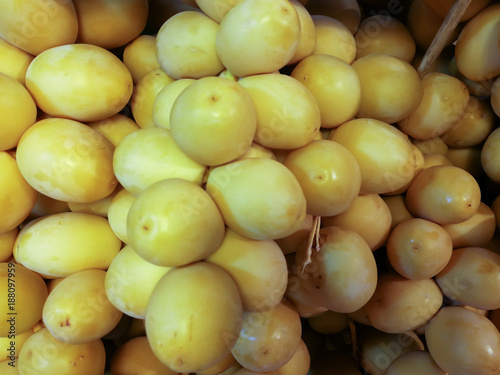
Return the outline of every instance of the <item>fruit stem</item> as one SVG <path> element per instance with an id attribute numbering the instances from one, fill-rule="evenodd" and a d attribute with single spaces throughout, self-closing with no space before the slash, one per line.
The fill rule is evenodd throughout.
<path id="1" fill-rule="evenodd" d="M 471 3 L 471 0 L 456 0 L 446 17 L 425 54 L 418 69 L 418 71 L 421 77 L 425 76 L 442 51 L 445 46 L 446 42 L 457 26 L 470 3 Z"/>

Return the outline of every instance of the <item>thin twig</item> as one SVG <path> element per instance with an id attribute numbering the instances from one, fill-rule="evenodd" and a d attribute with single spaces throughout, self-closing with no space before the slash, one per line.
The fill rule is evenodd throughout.
<path id="1" fill-rule="evenodd" d="M 320 237 L 319 233 L 321 225 L 321 216 L 315 216 L 313 220 L 313 224 L 311 230 L 309 234 L 307 245 L 307 254 L 302 266 L 302 274 L 304 271 L 306 266 L 311 263 L 311 259 L 313 248 L 314 246 L 316 251 L 320 251 Z"/>
<path id="2" fill-rule="evenodd" d="M 444 48 L 447 41 L 457 26 L 470 3 L 471 3 L 471 0 L 456 0 L 443 22 L 432 42 L 425 54 L 418 69 L 418 71 L 421 77 L 425 76 Z"/>

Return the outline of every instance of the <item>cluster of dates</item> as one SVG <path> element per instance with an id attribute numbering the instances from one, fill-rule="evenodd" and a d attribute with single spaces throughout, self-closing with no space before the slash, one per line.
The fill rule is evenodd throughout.
<path id="1" fill-rule="evenodd" d="M 496 127 L 500 113 L 500 4 L 487 0 L 471 1 L 445 44 L 445 48 L 430 69 L 419 65 L 448 14 L 456 10 L 451 0 L 376 1 L 332 0 L 126 0 L 0 0 L 0 349 L 0 374 L 124 374 L 275 375 L 361 374 L 500 375 L 500 242 L 496 231 L 500 218 L 500 133 Z"/>

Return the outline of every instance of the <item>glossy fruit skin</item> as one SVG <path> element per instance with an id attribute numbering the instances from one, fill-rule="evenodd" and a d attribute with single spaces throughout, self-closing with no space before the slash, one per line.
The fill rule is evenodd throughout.
<path id="1" fill-rule="evenodd" d="M 13 78 L 0 72 L 0 110 L 2 114 L 0 121 L 0 151 L 8 150 L 16 147 L 18 142 L 25 130 L 35 122 L 37 114 L 37 107 L 32 97 L 23 85 Z"/>
<path id="2" fill-rule="evenodd" d="M 176 99 L 172 107 L 170 117 L 170 130 L 173 138 L 181 150 L 198 163 L 211 166 L 221 165 L 232 161 L 243 155 L 250 147 L 255 136 L 257 125 L 257 113 L 252 98 L 242 86 L 231 80 L 219 77 L 204 77 L 191 84 L 182 91 Z"/>
<path id="3" fill-rule="evenodd" d="M 443 298 L 441 291 L 435 281 L 431 279 L 417 280 L 411 280 L 392 272 L 388 272 L 381 275 L 378 280 L 376 289 L 372 297 L 363 308 L 367 315 L 373 327 L 381 331 L 389 333 L 401 333 L 413 330 L 430 320 L 434 314 L 438 311 L 442 304 Z"/>
<path id="4" fill-rule="evenodd" d="M 133 81 L 130 73 L 122 61 L 106 49 L 90 44 L 71 44 L 52 48 L 45 51 L 36 57 L 31 63 L 26 73 L 26 86 L 35 100 L 39 108 L 51 116 L 68 118 L 78 121 L 97 121 L 115 114 L 124 108 L 131 97 L 133 88 Z"/>
<path id="5" fill-rule="evenodd" d="M 110 372 L 119 374 L 134 371 L 138 373 L 146 373 L 168 375 L 178 375 L 178 373 L 170 369 L 162 363 L 159 360 L 152 351 L 146 336 L 140 336 L 131 339 L 119 347 L 117 351 L 114 353 L 110 363 Z"/>
<path id="6" fill-rule="evenodd" d="M 195 372 L 206 369 L 214 365 L 227 356 L 233 347 L 239 334 L 242 320 L 242 309 L 240 297 L 237 287 L 228 274 L 217 266 L 204 262 L 199 262 L 171 270 L 159 281 L 152 294 L 146 313 L 146 331 L 149 342 L 154 353 L 161 362 L 177 372 Z"/>
<path id="7" fill-rule="evenodd" d="M 442 73 L 434 72 L 425 75 L 422 79 L 422 84 L 423 96 L 419 105 L 409 116 L 398 122 L 400 129 L 410 136 L 416 139 L 423 140 L 439 136 L 449 130 L 463 118 L 469 101 L 470 95 L 468 90 L 464 83 L 452 76 Z"/>
<path id="8" fill-rule="evenodd" d="M 428 351 L 419 350 L 407 353 L 393 361 L 384 374 L 388 375 L 446 375 L 446 372 L 437 365 Z"/>
<path id="9" fill-rule="evenodd" d="M 392 231 L 387 241 L 387 253 L 389 261 L 398 273 L 410 279 L 428 279 L 439 273 L 446 265 L 449 261 L 452 255 L 453 247 L 452 241 L 448 233 L 439 225 L 430 221 L 418 218 L 414 218 L 405 221 L 397 225 Z"/>
<path id="10" fill-rule="evenodd" d="M 359 164 L 362 180 L 360 194 L 382 194 L 394 191 L 404 186 L 413 179 L 416 166 L 413 148 L 407 136 L 395 127 L 379 120 L 368 118 L 358 118 L 342 124 L 331 133 L 329 139 L 341 144 L 351 152 Z M 379 146 L 374 147 L 375 143 Z"/>
<path id="11" fill-rule="evenodd" d="M 0 167 L 2 171 L 0 179 L 0 209 L 2 212 L 2 219 L 0 222 L 0 233 L 5 233 L 17 228 L 29 215 L 35 205 L 37 199 L 38 193 L 26 180 L 19 169 L 18 165 L 15 158 L 5 151 L 0 151 Z"/>
<path id="12" fill-rule="evenodd" d="M 352 120 L 359 110 L 361 99 L 361 87 L 358 75 L 351 65 L 334 56 L 328 55 L 310 55 L 299 62 L 290 75 L 303 84 L 313 95 L 316 100 L 320 110 L 321 118 L 321 126 L 325 128 L 335 128 L 347 121 Z"/>
<path id="13" fill-rule="evenodd" d="M 359 235 L 353 231 L 342 227 L 331 226 L 322 228 L 320 232 L 320 245 L 322 249 L 318 252 L 313 250 L 310 264 L 307 264 L 303 270 L 304 287 L 317 302 L 330 310 L 341 313 L 353 312 L 364 306 L 372 296 L 375 290 L 377 282 L 377 269 L 374 256 L 366 241 Z M 307 254 L 307 247 L 303 246 L 298 252 L 295 262 L 299 269 L 305 262 Z"/>
<path id="14" fill-rule="evenodd" d="M 193 160 L 180 149 L 168 129 L 152 128 L 140 129 L 124 137 L 113 153 L 113 167 L 114 173 L 120 184 L 132 194 L 137 195 L 153 184 L 162 180 L 170 178 L 181 178 L 201 185 L 207 167 Z"/>
<path id="15" fill-rule="evenodd" d="M 36 332 L 26 341 L 21 350 L 18 361 L 19 374 L 31 374 L 50 375 L 55 373 L 60 374 L 91 375 L 99 375 L 103 373 L 105 366 L 106 355 L 104 346 L 102 340 L 95 340 L 82 344 L 72 344 L 64 343 L 54 338 L 47 328 L 42 328 Z"/>
<path id="16" fill-rule="evenodd" d="M 49 118 L 38 121 L 27 130 L 20 139 L 17 149 L 16 156 L 19 169 L 28 183 L 39 192 L 54 199 L 74 203 L 83 203 L 92 202 L 103 198 L 112 193 L 116 186 L 117 181 L 112 169 L 113 147 L 101 134 L 80 122 L 63 118 Z"/>
<path id="17" fill-rule="evenodd" d="M 36 273 L 19 264 L 5 262 L 0 264 L 0 279 L 2 287 L 0 291 L 2 299 L 2 303 L 0 309 L 0 314 L 2 321 L 0 324 L 0 336 L 6 337 L 23 333 L 35 325 L 42 318 L 42 310 L 48 295 L 47 288 L 42 278 Z M 13 315 L 15 318 L 11 319 Z"/>
<path id="18" fill-rule="evenodd" d="M 291 152 L 286 159 L 284 163 L 294 174 L 301 186 L 307 201 L 307 213 L 316 216 L 331 216 L 336 215 L 348 209 L 358 195 L 361 185 L 361 174 L 358 163 L 352 154 L 343 146 L 333 141 L 325 140 L 317 140 Z"/>
<path id="19" fill-rule="evenodd" d="M 283 164 L 271 159 L 245 159 L 220 166 L 211 171 L 207 181 L 206 190 L 214 200 L 222 214 L 226 225 L 240 234 L 252 239 L 277 239 L 285 237 L 293 233 L 301 227 L 306 215 L 306 201 L 299 183 L 295 177 Z"/>
<path id="20" fill-rule="evenodd" d="M 464 247 L 466 248 L 455 249 L 449 262 L 445 268 L 436 276 L 436 281 L 443 291 L 446 296 L 455 301 L 477 308 L 487 310 L 492 310 L 500 308 L 499 288 L 500 272 L 500 255 L 486 249 L 477 247 Z"/>
<path id="21" fill-rule="evenodd" d="M 457 41 L 455 51 L 455 56 L 457 67 L 461 74 L 474 81 L 478 81 L 491 79 L 497 76 L 500 72 L 500 53 L 496 47 L 498 42 L 496 36 L 500 27 L 496 21 L 500 12 L 500 5 L 494 4 L 485 8 L 466 24 Z M 482 56 L 481 61 L 474 62 L 474 56 Z"/>
<path id="22" fill-rule="evenodd" d="M 417 72 L 410 64 L 390 55 L 375 53 L 360 58 L 354 61 L 352 65 L 358 76 L 361 84 L 361 105 L 356 117 L 371 118 L 386 122 L 391 124 L 402 120 L 410 115 L 418 106 L 422 100 L 423 92 L 421 81 Z"/>
<path id="23" fill-rule="evenodd" d="M 355 198 L 350 206 L 344 211 L 336 215 L 327 217 L 322 217 L 321 223 L 323 227 L 332 226 L 338 226 L 353 230 L 364 239 L 373 252 L 383 245 L 390 233 L 392 220 L 390 209 L 379 194 L 360 194 Z"/>
<path id="24" fill-rule="evenodd" d="M 97 269 L 106 270 L 114 257 L 119 253 L 121 246 L 121 242 L 114 234 L 107 220 L 100 216 L 87 213 L 66 212 L 58 214 L 48 215 L 30 223 L 21 230 L 16 240 L 14 256 L 18 262 L 41 274 L 46 278 L 65 277 L 71 274 L 88 269 Z M 95 238 L 91 243 L 88 238 Z"/>
<path id="25" fill-rule="evenodd" d="M 33 55 L 37 55 L 50 48 L 68 44 L 75 43 L 78 31 L 78 21 L 73 2 L 51 2 L 47 3 L 34 0 L 25 1 L 13 0 L 3 1 L 3 11 L 0 17 L 0 36 L 19 48 Z"/>
<path id="26" fill-rule="evenodd" d="M 312 93 L 301 83 L 289 76 L 282 74 L 261 74 L 239 79 L 238 83 L 248 92 L 255 106 L 257 115 L 257 126 L 254 141 L 264 146 L 276 149 L 295 149 L 306 145 L 312 141 L 319 131 L 321 123 L 319 107 Z"/>
<path id="27" fill-rule="evenodd" d="M 144 319 L 148 302 L 157 283 L 171 268 L 158 266 L 147 261 L 140 257 L 132 247 L 127 245 L 121 249 L 119 253 L 114 257 L 106 272 L 105 287 L 107 297 L 114 306 L 127 315 L 139 319 Z"/>
<path id="28" fill-rule="evenodd" d="M 216 205 L 207 192 L 193 182 L 174 178 L 159 181 L 147 188 L 135 199 L 130 208 L 127 217 L 127 232 L 130 244 L 143 259 L 160 266 L 171 267 L 185 265 L 205 258 L 215 251 L 221 244 L 224 234 L 224 224 L 223 219 Z"/>
<path id="29" fill-rule="evenodd" d="M 234 6 L 222 20 L 216 38 L 216 48 L 218 56 L 225 67 L 236 76 L 241 77 L 263 73 L 271 73 L 285 66 L 293 56 L 299 44 L 300 28 L 299 18 L 293 6 L 287 1 L 282 0 L 270 2 L 263 0 L 245 0 Z M 264 43 L 254 43 L 255 40 L 262 40 Z"/>
<path id="30" fill-rule="evenodd" d="M 222 268 L 232 277 L 238 287 L 242 301 L 244 311 L 263 311 L 272 309 L 281 301 L 284 295 L 288 279 L 288 274 L 286 260 L 279 246 L 273 240 L 255 240 L 249 239 L 228 228 L 227 227 L 223 242 L 220 247 L 205 260 Z"/>
<path id="31" fill-rule="evenodd" d="M 259 312 L 248 312 L 243 314 L 243 322 L 240 334 L 232 350 L 233 355 L 240 364 L 247 369 L 260 372 L 273 371 L 277 370 L 291 360 L 299 346 L 301 338 L 301 323 L 299 315 L 293 306 L 287 302 L 282 302 L 271 310 Z"/>
<path id="32" fill-rule="evenodd" d="M 170 76 L 176 79 L 185 78 L 191 78 L 198 79 L 204 77 L 216 75 L 222 71 L 224 67 L 217 54 L 215 43 L 219 28 L 219 24 L 201 12 L 193 11 L 183 11 L 169 18 L 161 27 L 156 37 L 156 48 L 158 60 L 163 70 Z"/>
<path id="33" fill-rule="evenodd" d="M 406 202 L 409 209 L 415 216 L 433 221 L 439 224 L 450 224 L 462 222 L 470 218 L 477 212 L 481 199 L 481 193 L 480 188 L 476 180 L 469 173 L 462 169 L 454 166 L 436 166 L 423 170 L 409 186 L 406 196 Z"/>
<path id="34" fill-rule="evenodd" d="M 123 315 L 107 298 L 105 290 L 105 283 L 106 271 L 91 269 L 77 272 L 68 276 L 56 285 L 49 295 L 43 309 L 43 320 L 46 327 L 57 340 L 71 344 L 85 344 L 103 337 L 114 329 Z"/>
<path id="35" fill-rule="evenodd" d="M 473 311 L 458 306 L 449 306 L 441 309 L 427 325 L 425 331 L 425 336 L 429 351 L 436 362 L 442 369 L 451 374 L 477 375 L 496 374 L 500 368 L 500 334 L 492 322 L 485 317 Z"/>

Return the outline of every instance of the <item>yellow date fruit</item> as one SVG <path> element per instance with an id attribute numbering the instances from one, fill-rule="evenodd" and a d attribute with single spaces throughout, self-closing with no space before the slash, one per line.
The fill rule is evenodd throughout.
<path id="1" fill-rule="evenodd" d="M 242 306 L 237 286 L 229 275 L 219 267 L 205 262 L 198 262 L 189 265 L 173 269 L 160 279 L 151 296 L 147 309 L 145 323 L 148 340 L 154 353 L 160 361 L 170 368 L 178 372 L 197 372 L 215 365 L 229 354 L 238 336 L 242 319 Z"/>
<path id="2" fill-rule="evenodd" d="M 26 341 L 21 350 L 18 361 L 19 373 L 29 375 L 33 374 L 44 375 L 51 375 L 55 374 L 66 375 L 102 375 L 104 371 L 105 365 L 106 355 L 104 346 L 102 340 L 95 340 L 81 344 L 71 344 L 62 342 L 53 337 L 47 328 L 42 328 L 29 337 Z"/>
<path id="3" fill-rule="evenodd" d="M 295 8 L 286 0 L 269 1 L 265 0 L 244 0 L 233 7 L 222 20 L 216 38 L 216 47 L 217 53 L 224 66 L 232 73 L 239 77 L 262 73 L 271 73 L 285 66 L 294 55 L 298 47 L 300 34 L 300 22 Z"/>
<path id="4" fill-rule="evenodd" d="M 13 263 L 0 263 L 1 299 L 1 303 L 0 314 L 1 318 L 0 325 L 0 337 L 11 337 L 23 333 L 35 325 L 42 318 L 42 310 L 48 294 L 47 288 L 42 278 L 34 272 L 19 264 Z"/>
<path id="5" fill-rule="evenodd" d="M 87 269 L 97 269 L 106 270 L 121 248 L 121 241 L 115 236 L 106 218 L 94 214 L 67 212 L 45 216 L 36 221 L 31 222 L 21 230 L 16 241 L 16 259 L 22 264 L 28 268 L 49 277 L 63 277 Z"/>
<path id="6" fill-rule="evenodd" d="M 302 226 L 306 213 L 306 200 L 299 183 L 291 171 L 277 161 L 270 159 L 246 159 L 217 167 L 209 175 L 206 188 L 221 212 L 227 226 L 244 236 L 253 239 L 277 239 L 285 237 L 295 232 Z"/>
<path id="7" fill-rule="evenodd" d="M 2 214 L 2 220 L 0 220 L 0 233 L 4 233 L 14 229 L 26 219 L 35 205 L 37 198 L 37 192 L 25 179 L 20 171 L 15 158 L 11 156 L 8 152 L 0 151 L 0 169 L 2 172 L 0 175 L 0 211 Z"/>
<path id="8" fill-rule="evenodd" d="M 97 121 L 111 116 L 117 113 L 125 107 L 132 95 L 133 84 L 131 74 L 121 60 L 106 49 L 90 44 L 69 44 L 46 50 L 35 58 L 31 63 L 26 73 L 26 86 L 35 100 L 39 108 L 49 115 L 56 117 L 63 117 L 79 121 Z"/>
<path id="9" fill-rule="evenodd" d="M 192 182 L 180 179 L 165 179 L 152 185 L 137 196 L 130 208 L 127 218 L 127 232 L 130 245 L 146 260 L 157 265 L 171 267 L 183 265 L 203 259 L 213 253 L 221 245 L 224 234 L 224 221 L 216 205 L 210 196 L 200 187 Z"/>
<path id="10" fill-rule="evenodd" d="M 406 200 L 407 206 L 411 213 L 418 217 L 433 221 L 439 224 L 448 224 L 459 223 L 469 219 L 476 213 L 479 207 L 481 199 L 481 192 L 478 184 L 474 177 L 464 170 L 454 166 L 438 165 L 426 169 L 417 176 L 410 185 L 406 194 Z"/>
<path id="11" fill-rule="evenodd" d="M 245 368 L 252 371 L 263 372 L 276 371 L 292 359 L 299 346 L 301 338 L 301 323 L 299 315 L 293 306 L 283 301 L 271 310 L 260 312 L 245 312 L 243 315 L 243 322 L 240 333 L 234 346 L 232 352 L 237 361 Z"/>
<path id="12" fill-rule="evenodd" d="M 158 60 L 163 70 L 170 76 L 176 79 L 187 78 L 193 78 L 198 79 L 204 77 L 217 75 L 224 69 L 216 50 L 216 37 L 218 34 L 219 24 L 201 12 L 195 11 L 183 11 L 169 18 L 161 27 L 156 37 L 156 47 Z"/>
<path id="13" fill-rule="evenodd" d="M 257 126 L 257 113 L 251 97 L 243 87 L 231 80 L 219 77 L 204 77 L 186 87 L 179 95 L 172 106 L 170 117 L 170 129 L 172 136 L 181 150 L 198 163 L 213 166 L 229 162 L 243 155 L 250 147 L 254 138 Z"/>
<path id="14" fill-rule="evenodd" d="M 361 174 L 359 166 L 353 155 L 343 146 L 336 142 L 328 140 L 316 140 L 298 149 L 292 151 L 285 160 L 284 165 L 294 174 L 302 188 L 307 202 L 307 213 L 316 216 L 333 216 L 345 211 L 350 207 L 359 193 L 361 185 Z"/>
<path id="15" fill-rule="evenodd" d="M 77 272 L 68 276 L 56 285 L 47 298 L 43 308 L 43 322 L 52 335 L 58 340 L 70 344 L 81 344 L 88 343 L 103 337 L 114 329 L 122 317 L 122 312 L 112 305 L 106 295 L 105 286 L 106 271 L 92 269 Z"/>
<path id="16" fill-rule="evenodd" d="M 78 29 L 78 21 L 73 2 L 63 1 L 49 2 L 33 0 L 6 0 L 2 2 L 2 12 L 0 16 L 0 36 L 21 49 L 33 55 L 37 55 L 46 50 L 53 47 L 74 43 L 76 41 Z"/>
<path id="17" fill-rule="evenodd" d="M 41 193 L 54 199 L 67 202 L 82 203 L 92 202 L 103 198 L 112 193 L 116 186 L 117 181 L 112 169 L 113 146 L 98 132 L 79 122 L 61 118 L 49 118 L 37 122 L 28 129 L 22 136 L 17 148 L 16 156 L 19 169 L 26 180 L 32 187 Z"/>
<path id="18" fill-rule="evenodd" d="M 353 231 L 339 226 L 330 226 L 320 229 L 320 250 L 312 252 L 310 263 L 306 261 L 307 257 L 308 247 L 304 246 L 298 250 L 295 262 L 296 268 L 305 265 L 303 269 L 304 287 L 318 303 L 335 312 L 342 313 L 351 313 L 363 307 L 371 298 L 377 284 L 377 266 L 372 252 L 365 240 L 359 235 Z"/>
<path id="19" fill-rule="evenodd" d="M 402 333 L 413 330 L 428 322 L 441 307 L 443 300 L 443 296 L 439 287 L 433 279 L 413 280 L 408 279 L 396 273 L 391 272 L 387 272 L 379 276 L 375 292 L 372 297 L 363 308 L 369 320 L 373 327 L 383 332 L 390 333 Z"/>
<path id="20" fill-rule="evenodd" d="M 146 314 L 146 308 L 153 290 L 157 283 L 171 268 L 167 267 L 158 266 L 141 258 L 131 246 L 125 246 L 113 259 L 106 272 L 105 285 L 106 294 L 111 303 L 121 311 L 129 316 L 140 319 L 144 319 Z"/>
<path id="21" fill-rule="evenodd" d="M 441 309 L 425 327 L 425 339 L 431 356 L 442 369 L 450 374 L 477 375 L 488 375 L 496 373 L 500 367 L 500 333 L 490 320 L 478 313 L 462 307 L 454 306 L 448 306 Z"/>
<path id="22" fill-rule="evenodd" d="M 37 109 L 32 97 L 23 85 L 14 79 L 5 74 L 0 73 L 0 111 L 3 115 L 0 119 L 0 151 L 12 149 L 16 147 L 23 133 L 35 122 L 37 114 Z"/>
<path id="23" fill-rule="evenodd" d="M 492 310 L 500 308 L 499 288 L 500 272 L 500 255 L 484 248 L 476 247 L 466 247 L 454 250 L 450 260 L 446 266 L 436 277 L 436 281 L 447 297 L 453 300 L 479 309 Z"/>
<path id="24" fill-rule="evenodd" d="M 220 247 L 205 260 L 208 262 L 217 265 L 228 273 L 233 279 L 238 287 L 242 301 L 244 311 L 263 311 L 273 309 L 282 299 L 287 285 L 288 275 L 286 261 L 282 251 L 273 240 L 251 240 L 230 229 L 227 229 L 224 239 Z"/>

